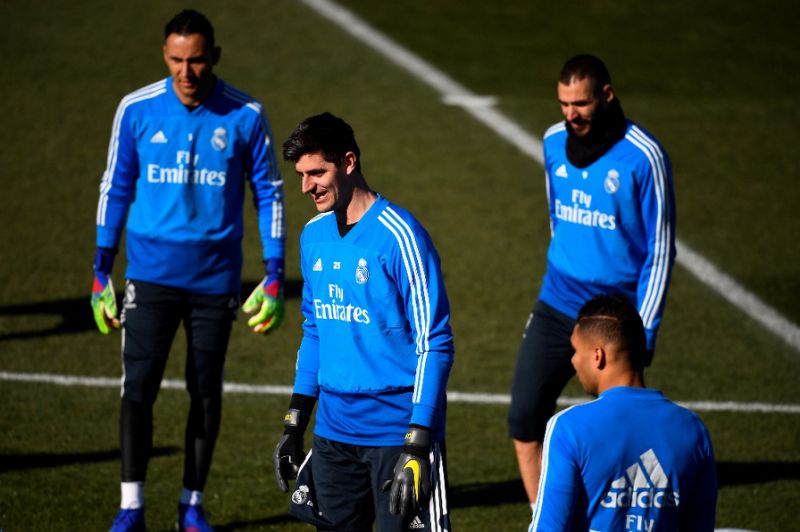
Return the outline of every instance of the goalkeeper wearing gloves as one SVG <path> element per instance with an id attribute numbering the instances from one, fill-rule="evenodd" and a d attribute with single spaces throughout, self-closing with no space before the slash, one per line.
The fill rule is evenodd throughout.
<path id="1" fill-rule="evenodd" d="M 202 510 L 203 494 L 221 421 L 223 374 L 231 328 L 239 307 L 243 250 L 245 189 L 249 184 L 258 219 L 266 276 L 244 307 L 255 314 L 248 323 L 256 333 L 274 331 L 283 318 L 283 278 L 285 233 L 282 181 L 273 147 L 275 142 L 262 104 L 217 76 L 215 70 L 221 55 L 210 20 L 195 10 L 183 10 L 165 25 L 162 52 L 169 76 L 134 91 L 121 100 L 113 123 L 106 167 L 100 187 L 96 224 L 97 256 L 91 302 L 98 329 L 106 334 L 118 325 L 124 329 L 122 352 L 124 377 L 120 411 L 121 503 L 112 530 L 144 529 L 144 484 L 152 445 L 153 410 L 174 337 L 181 326 L 186 332 L 185 379 L 190 400 L 185 435 L 183 489 L 177 502 L 177 529 L 210 531 Z M 126 244 L 125 296 L 118 322 L 110 268 L 124 232 Z"/>
<path id="2" fill-rule="evenodd" d="M 297 359 L 294 392 L 284 423 L 284 431 L 272 456 L 278 488 L 288 490 L 291 478 L 298 476 L 291 496 L 290 513 L 322 530 L 371 530 L 375 523 L 380 531 L 449 530 L 444 447 L 446 384 L 453 361 L 453 341 L 449 321 L 449 304 L 444 286 L 439 258 L 428 233 L 411 214 L 370 189 L 360 169 L 360 152 L 350 125 L 326 112 L 302 121 L 284 145 L 284 158 L 294 162 L 303 189 L 321 213 L 307 223 L 301 237 L 300 250 L 303 279 L 303 336 Z M 315 406 L 313 439 L 306 456 L 303 435 Z"/>

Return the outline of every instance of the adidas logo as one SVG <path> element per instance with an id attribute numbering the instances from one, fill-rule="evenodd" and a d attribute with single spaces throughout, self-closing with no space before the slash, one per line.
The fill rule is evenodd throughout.
<path id="1" fill-rule="evenodd" d="M 318 258 L 313 267 L 313 271 L 321 271 L 323 270 L 321 258 Z"/>
<path id="2" fill-rule="evenodd" d="M 649 450 L 639 456 L 639 460 L 627 468 L 624 475 L 614 480 L 611 484 L 611 488 L 601 503 L 604 508 L 646 508 L 679 507 L 679 493 L 669 489 L 669 480 L 653 450 Z"/>
<path id="3" fill-rule="evenodd" d="M 425 527 L 424 523 L 422 521 L 419 516 L 415 516 L 415 517 L 409 525 L 408 528 L 409 530 L 418 529 L 424 529 Z"/>
<path id="4" fill-rule="evenodd" d="M 151 143 L 160 144 L 164 144 L 168 142 L 168 140 L 163 132 L 164 131 L 159 130 L 158 132 L 151 137 L 150 141 Z"/>
<path id="5" fill-rule="evenodd" d="M 564 178 L 567 178 L 568 176 L 567 170 L 565 164 L 561 164 L 563 165 L 559 166 L 555 173 L 556 176 Z"/>

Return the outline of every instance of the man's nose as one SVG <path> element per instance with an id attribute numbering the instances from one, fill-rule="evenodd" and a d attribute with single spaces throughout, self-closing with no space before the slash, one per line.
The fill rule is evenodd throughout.
<path id="1" fill-rule="evenodd" d="M 307 194 L 313 190 L 313 184 L 311 180 L 308 176 L 303 176 L 301 179 L 301 190 L 303 194 Z"/>

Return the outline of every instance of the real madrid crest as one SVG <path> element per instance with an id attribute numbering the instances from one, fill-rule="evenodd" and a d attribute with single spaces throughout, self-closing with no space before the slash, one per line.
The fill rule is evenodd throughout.
<path id="1" fill-rule="evenodd" d="M 620 189 L 619 173 L 615 169 L 609 170 L 604 182 L 604 188 L 607 193 L 612 194 L 616 193 Z"/>
<path id="2" fill-rule="evenodd" d="M 362 257 L 358 262 L 358 266 L 356 269 L 355 276 L 357 284 L 362 284 L 366 283 L 369 277 L 369 272 L 366 266 L 366 260 Z"/>
<path id="3" fill-rule="evenodd" d="M 222 151 L 226 149 L 228 140 L 227 139 L 227 133 L 225 129 L 221 127 L 219 127 L 214 130 L 214 134 L 211 140 L 211 145 L 214 150 L 218 151 Z"/>
<path id="4" fill-rule="evenodd" d="M 301 485 L 294 491 L 291 497 L 292 502 L 295 504 L 301 505 L 306 503 L 308 499 L 309 489 L 307 485 Z"/>
<path id="5" fill-rule="evenodd" d="M 135 302 L 136 296 L 136 291 L 134 283 L 129 280 L 126 281 L 125 293 L 123 303 L 124 308 L 138 308 Z"/>

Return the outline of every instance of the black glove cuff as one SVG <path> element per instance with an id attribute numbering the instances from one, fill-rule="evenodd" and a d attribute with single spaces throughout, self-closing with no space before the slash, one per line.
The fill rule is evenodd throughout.
<path id="1" fill-rule="evenodd" d="M 432 440 L 431 430 L 420 425 L 411 425 L 405 436 L 404 452 L 408 453 L 427 460 Z"/>
<path id="2" fill-rule="evenodd" d="M 305 431 L 310 421 L 312 411 L 316 402 L 316 398 L 300 394 L 294 393 L 291 398 L 289 408 L 284 418 L 284 434 L 298 434 L 302 435 Z"/>

